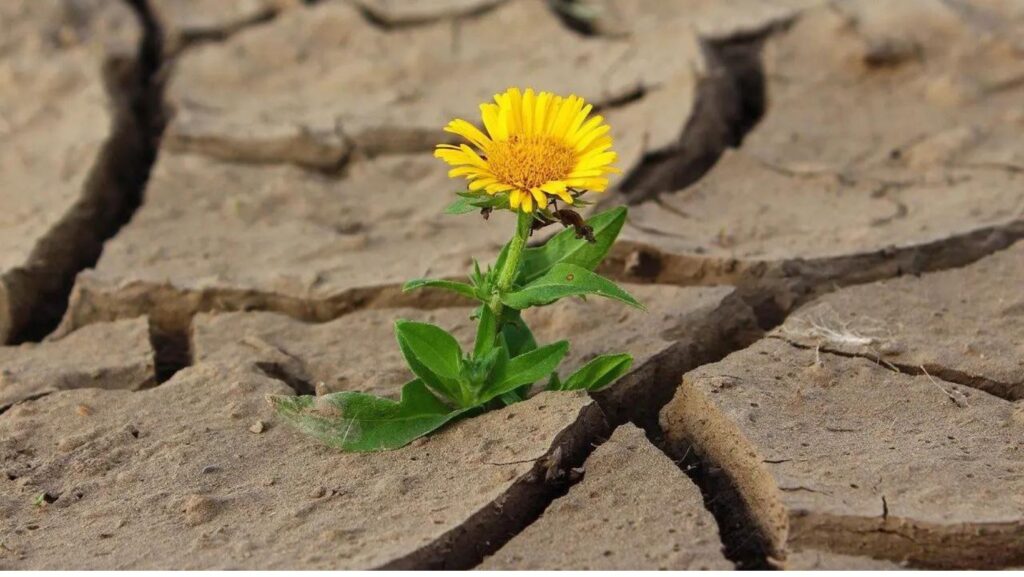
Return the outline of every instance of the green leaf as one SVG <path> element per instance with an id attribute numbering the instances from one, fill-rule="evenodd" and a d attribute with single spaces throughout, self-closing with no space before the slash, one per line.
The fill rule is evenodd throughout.
<path id="1" fill-rule="evenodd" d="M 522 318 L 520 311 L 513 309 L 507 309 L 503 311 L 502 334 L 506 342 L 509 355 L 513 357 L 521 355 L 537 348 L 537 344 L 533 334 Z"/>
<path id="2" fill-rule="evenodd" d="M 470 199 L 463 197 L 459 197 L 444 209 L 444 214 L 456 215 L 469 213 L 479 209 L 471 203 Z"/>
<path id="3" fill-rule="evenodd" d="M 525 396 L 522 392 L 520 387 L 520 389 L 516 389 L 504 394 L 500 395 L 499 398 L 504 405 L 508 406 L 525 400 Z"/>
<path id="4" fill-rule="evenodd" d="M 603 355 L 595 358 L 576 371 L 563 382 L 553 379 L 548 388 L 552 390 L 562 391 L 581 390 L 596 391 L 605 387 L 627 373 L 632 365 L 633 359 L 630 354 L 617 354 L 613 355 Z"/>
<path id="5" fill-rule="evenodd" d="M 489 195 L 484 193 L 467 191 L 456 193 L 460 196 L 443 211 L 447 214 L 463 214 L 486 208 L 497 209 L 505 209 L 510 208 L 508 194 L 501 194 Z"/>
<path id="6" fill-rule="evenodd" d="M 480 308 L 477 332 L 475 339 L 474 352 L 474 358 L 482 358 L 489 353 L 494 348 L 497 336 L 497 320 L 489 306 L 485 305 Z"/>
<path id="7" fill-rule="evenodd" d="M 319 396 L 286 396 L 272 395 L 268 397 L 279 415 L 288 423 L 333 447 L 352 452 L 363 452 L 396 449 L 439 428 L 467 411 L 468 409 L 453 410 L 430 392 L 421 380 L 415 379 L 402 388 L 401 399 L 397 401 L 356 392 L 342 392 Z"/>
<path id="8" fill-rule="evenodd" d="M 532 306 L 542 306 L 568 296 L 580 296 L 588 294 L 595 294 L 620 301 L 643 310 L 645 308 L 635 298 L 612 282 L 582 267 L 571 264 L 556 264 L 544 275 L 516 291 L 504 294 L 501 299 L 504 304 L 512 308 L 520 310 Z"/>
<path id="9" fill-rule="evenodd" d="M 598 266 L 612 246 L 626 220 L 627 212 L 626 207 L 618 207 L 596 215 L 588 220 L 587 224 L 592 227 L 596 243 L 590 243 L 583 239 L 576 238 L 575 230 L 571 228 L 563 230 L 551 238 L 543 246 L 528 248 L 523 251 L 522 264 L 517 280 L 520 285 L 527 284 L 546 274 L 553 266 L 560 263 L 576 265 L 592 271 Z"/>
<path id="10" fill-rule="evenodd" d="M 568 351 L 569 345 L 567 341 L 559 341 L 518 356 L 504 363 L 497 363 L 492 372 L 490 382 L 482 392 L 482 403 L 549 376 L 557 367 Z"/>
<path id="11" fill-rule="evenodd" d="M 396 336 L 402 353 L 413 373 L 427 385 L 461 407 L 465 400 L 460 382 L 462 355 L 461 348 L 454 337 L 439 327 L 426 323 L 398 320 L 395 325 Z"/>
<path id="12" fill-rule="evenodd" d="M 421 288 L 428 287 L 438 288 L 454 292 L 472 299 L 478 299 L 475 288 L 469 284 L 453 281 L 437 279 L 415 279 L 405 283 L 402 288 L 402 292 L 407 292 Z"/>

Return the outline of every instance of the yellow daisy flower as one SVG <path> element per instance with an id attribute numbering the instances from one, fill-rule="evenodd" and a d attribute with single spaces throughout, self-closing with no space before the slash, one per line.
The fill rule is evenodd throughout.
<path id="1" fill-rule="evenodd" d="M 611 149 L 613 142 L 603 118 L 598 115 L 587 119 L 594 107 L 575 95 L 564 98 L 548 92 L 521 91 L 511 87 L 505 93 L 494 95 L 495 103 L 485 103 L 480 106 L 485 133 L 466 120 L 456 118 L 445 127 L 446 131 L 462 136 L 473 145 L 438 145 L 434 155 L 454 167 L 449 172 L 449 177 L 464 177 L 470 182 L 469 189 L 489 194 L 508 193 L 511 208 L 529 213 L 537 206 L 542 209 L 548 205 L 548 196 L 556 197 L 568 204 L 574 203 L 570 189 L 604 192 L 608 185 L 608 174 L 620 172 L 612 166 L 618 156 Z"/>

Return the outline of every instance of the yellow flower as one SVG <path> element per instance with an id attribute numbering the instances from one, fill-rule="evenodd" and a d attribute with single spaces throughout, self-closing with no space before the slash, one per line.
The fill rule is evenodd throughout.
<path id="1" fill-rule="evenodd" d="M 543 209 L 548 205 L 548 196 L 556 197 L 568 204 L 574 203 L 569 189 L 602 192 L 608 187 L 608 174 L 618 172 L 612 165 L 618 156 L 611 149 L 613 143 L 609 132 L 610 128 L 599 115 L 588 119 L 593 106 L 573 94 L 565 98 L 546 92 L 522 91 L 511 87 L 505 93 L 494 95 L 495 103 L 485 103 L 480 106 L 485 133 L 466 120 L 455 119 L 445 127 L 446 131 L 462 136 L 473 145 L 438 145 L 434 155 L 454 167 L 449 172 L 449 177 L 464 177 L 470 182 L 469 189 L 493 195 L 508 192 L 511 209 L 532 212 L 535 205 Z"/>

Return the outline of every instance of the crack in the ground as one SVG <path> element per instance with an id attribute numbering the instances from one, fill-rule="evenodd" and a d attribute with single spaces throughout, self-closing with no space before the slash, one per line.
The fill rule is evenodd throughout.
<path id="1" fill-rule="evenodd" d="M 885 359 L 885 355 L 874 352 L 857 353 L 834 349 L 826 345 L 820 346 L 813 346 L 791 340 L 784 335 L 768 335 L 768 338 L 782 341 L 793 347 L 805 350 L 815 350 L 832 355 L 849 358 L 862 358 L 900 374 L 911 376 L 924 376 L 975 389 L 1011 402 L 1024 399 L 1024 384 L 999 382 L 981 375 L 972 375 L 940 364 L 928 363 L 913 365 Z M 947 396 L 952 396 L 947 391 Z"/>
<path id="2" fill-rule="evenodd" d="M 143 30 L 143 37 L 135 55 L 130 58 L 109 57 L 104 63 L 104 83 L 115 117 L 113 129 L 89 175 L 82 198 L 67 216 L 42 238 L 31 255 L 29 264 L 9 276 L 0 297 L 11 313 L 11 326 L 6 328 L 6 339 L 12 343 L 37 342 L 51 333 L 58 325 L 66 310 L 77 273 L 96 264 L 106 241 L 114 236 L 130 219 L 141 203 L 149 171 L 155 159 L 162 123 L 161 89 L 157 76 L 160 63 L 160 34 L 143 0 L 125 0 L 133 9 Z"/>
<path id="3" fill-rule="evenodd" d="M 565 431 L 554 440 L 548 453 L 537 461 L 528 477 L 517 482 L 498 500 L 479 511 L 457 528 L 419 549 L 380 568 L 388 570 L 402 569 L 463 570 L 475 567 L 538 519 L 550 504 L 567 493 L 581 479 L 571 471 L 582 466 L 591 453 L 610 436 L 612 431 L 599 407 L 595 404 L 583 409 L 575 426 Z"/>
<path id="4" fill-rule="evenodd" d="M 676 145 L 670 149 L 646 154 L 638 166 L 624 176 L 618 188 L 627 204 L 634 205 L 656 198 L 662 193 L 683 189 L 701 179 L 717 162 L 728 148 L 738 147 L 747 133 L 759 122 L 766 109 L 766 88 L 761 51 L 766 38 L 783 28 L 778 24 L 754 34 L 722 39 L 702 39 L 701 44 L 708 66 L 708 73 L 698 81 L 694 109 Z"/>

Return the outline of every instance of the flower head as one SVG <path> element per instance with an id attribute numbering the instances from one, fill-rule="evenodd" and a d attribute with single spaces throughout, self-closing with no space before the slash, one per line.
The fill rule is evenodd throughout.
<path id="1" fill-rule="evenodd" d="M 551 196 L 570 204 L 574 201 L 573 191 L 586 190 L 601 192 L 607 189 L 609 174 L 619 171 L 611 165 L 618 157 L 611 149 L 613 143 L 609 132 L 610 128 L 599 115 L 588 118 L 593 107 L 575 94 L 564 98 L 547 92 L 521 91 L 516 87 L 494 97 L 495 103 L 485 103 L 480 106 L 485 133 L 466 120 L 455 119 L 445 127 L 446 131 L 462 136 L 473 145 L 438 145 L 434 155 L 454 167 L 449 172 L 450 177 L 466 177 L 470 191 L 491 194 L 508 193 L 511 209 L 532 212 L 535 207 L 546 208 Z"/>

